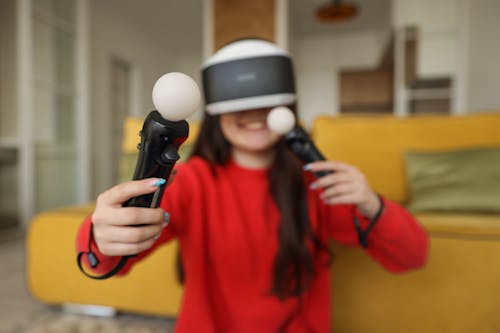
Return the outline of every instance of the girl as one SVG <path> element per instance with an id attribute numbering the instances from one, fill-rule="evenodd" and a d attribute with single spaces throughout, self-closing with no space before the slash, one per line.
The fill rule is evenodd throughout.
<path id="1" fill-rule="evenodd" d="M 179 240 L 185 276 L 183 302 L 176 324 L 176 332 L 330 332 L 330 254 L 328 244 L 331 239 L 350 245 L 363 247 L 367 254 L 391 272 L 401 272 L 420 267 L 425 263 L 427 255 L 427 236 L 418 222 L 402 207 L 378 195 L 371 189 L 362 173 L 353 166 L 337 161 L 320 161 L 303 166 L 286 148 L 281 137 L 267 129 L 266 119 L 271 107 L 279 105 L 293 105 L 295 98 L 292 67 L 289 55 L 272 43 L 260 40 L 239 40 L 224 47 L 205 63 L 203 70 L 204 91 L 207 110 L 192 155 L 188 161 L 178 166 L 175 179 L 165 192 L 159 208 L 121 207 L 131 197 L 153 192 L 165 184 L 165 180 L 151 179 L 132 181 L 115 186 L 98 197 L 95 212 L 82 225 L 78 243 L 79 251 L 93 255 L 84 263 L 96 272 L 105 273 L 114 268 L 123 256 L 135 255 L 118 273 L 125 274 L 138 261 L 174 237 Z M 312 174 L 317 171 L 332 172 L 318 179 Z"/>

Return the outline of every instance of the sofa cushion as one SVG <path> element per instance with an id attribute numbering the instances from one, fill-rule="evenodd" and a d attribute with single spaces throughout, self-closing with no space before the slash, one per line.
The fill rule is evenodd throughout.
<path id="1" fill-rule="evenodd" d="M 414 212 L 448 211 L 459 212 L 484 212 L 489 213 L 500 212 L 500 147 L 492 147 L 488 148 L 477 148 L 434 152 L 420 151 L 406 152 L 404 155 L 410 191 L 410 202 L 408 208 Z"/>
<path id="2" fill-rule="evenodd" d="M 421 212 L 414 215 L 431 236 L 437 236 L 455 238 L 461 238 L 481 240 L 491 240 L 500 241 L 500 215 L 496 214 L 461 213 L 453 213 Z"/>

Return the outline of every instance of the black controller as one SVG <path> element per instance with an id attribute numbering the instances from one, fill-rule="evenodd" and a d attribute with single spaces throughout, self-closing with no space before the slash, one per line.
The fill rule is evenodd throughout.
<path id="1" fill-rule="evenodd" d="M 287 146 L 303 163 L 305 165 L 312 162 L 318 161 L 325 160 L 325 158 L 315 145 L 314 143 L 308 134 L 303 128 L 299 126 L 295 126 L 294 128 L 285 134 L 284 138 Z M 316 171 L 314 173 L 317 178 L 322 177 L 332 172 L 326 171 Z"/>
<path id="2" fill-rule="evenodd" d="M 152 111 L 147 116 L 140 132 L 141 140 L 138 146 L 139 154 L 133 178 L 133 180 L 137 180 L 154 177 L 159 178 L 168 179 L 179 157 L 178 151 L 181 145 L 187 138 L 189 134 L 189 125 L 185 120 L 175 121 L 166 120 L 158 111 Z M 122 206 L 148 207 L 158 208 L 165 186 L 161 186 L 156 192 L 132 198 L 125 202 Z"/>

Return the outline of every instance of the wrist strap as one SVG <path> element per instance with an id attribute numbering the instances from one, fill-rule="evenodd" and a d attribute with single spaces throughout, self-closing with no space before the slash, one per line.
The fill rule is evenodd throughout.
<path id="1" fill-rule="evenodd" d="M 122 256 L 119 261 L 117 265 L 108 272 L 104 274 L 100 275 L 94 275 L 87 272 L 83 267 L 82 260 L 85 254 L 91 267 L 94 268 L 100 263 L 96 256 L 91 249 L 93 228 L 93 224 L 91 222 L 90 227 L 90 233 L 88 238 L 88 242 L 87 246 L 88 252 L 83 251 L 78 253 L 77 260 L 77 264 L 81 272 L 86 276 L 93 279 L 100 280 L 106 279 L 116 274 L 124 267 L 128 260 L 132 256 Z"/>
<path id="2" fill-rule="evenodd" d="M 108 272 L 102 275 L 93 275 L 89 273 L 83 268 L 82 261 L 83 256 L 86 255 L 89 263 L 93 269 L 99 264 L 99 262 L 93 252 L 89 252 L 87 253 L 83 252 L 79 252 L 77 258 L 77 263 L 79 268 L 84 275 L 90 278 L 98 280 L 102 280 L 111 277 L 119 272 L 125 265 L 130 257 L 131 256 L 122 256 L 119 261 L 117 265 Z"/>
<path id="3" fill-rule="evenodd" d="M 374 217 L 370 220 L 370 222 L 368 226 L 364 231 L 361 227 L 361 226 L 360 222 L 355 213 L 354 211 L 353 214 L 353 222 L 355 226 L 358 236 L 358 240 L 360 244 L 363 248 L 367 248 L 368 247 L 368 243 L 367 239 L 369 234 L 373 228 L 383 212 L 384 208 L 384 204 L 382 199 L 379 195 L 378 197 L 380 205 L 378 210 Z M 353 208 L 356 209 L 356 207 Z"/>

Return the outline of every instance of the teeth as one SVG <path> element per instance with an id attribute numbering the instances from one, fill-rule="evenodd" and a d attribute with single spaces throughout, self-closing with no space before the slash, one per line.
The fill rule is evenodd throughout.
<path id="1" fill-rule="evenodd" d="M 265 124 L 262 122 L 253 122 L 244 125 L 245 128 L 254 130 L 263 129 L 265 128 Z"/>

